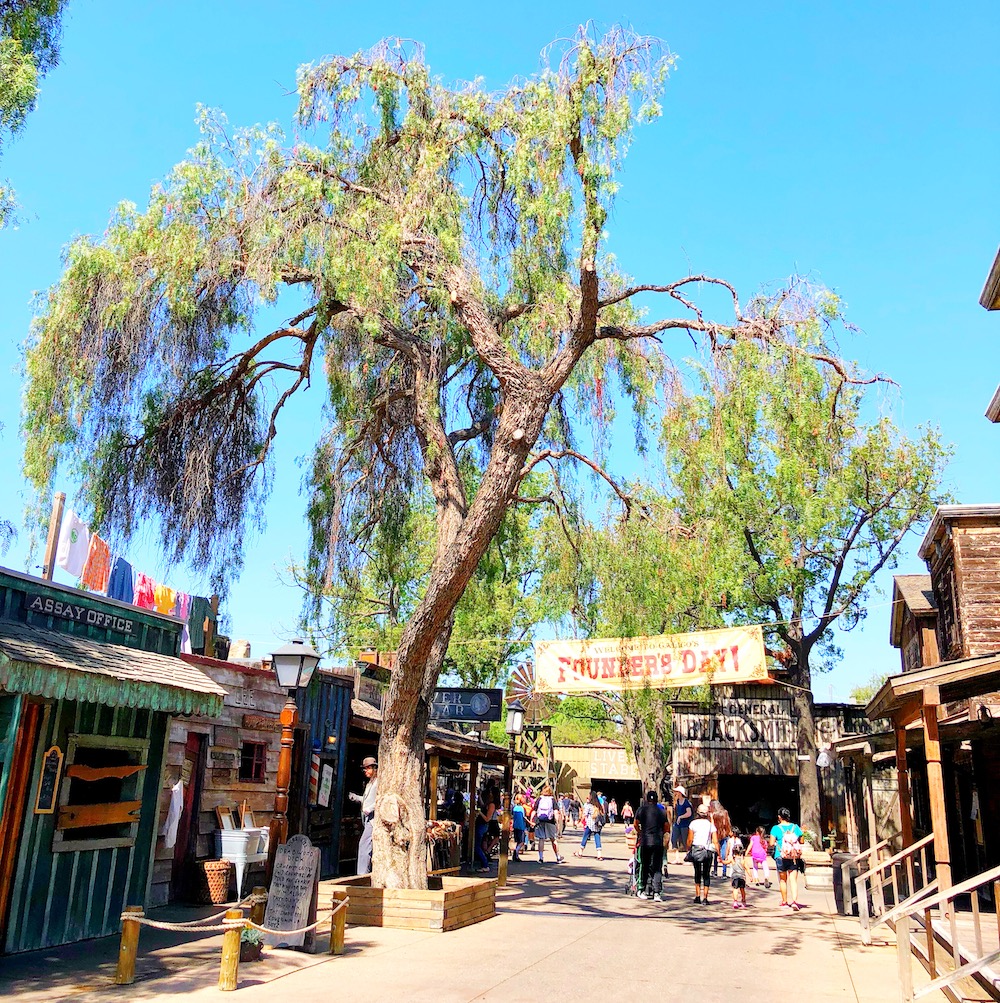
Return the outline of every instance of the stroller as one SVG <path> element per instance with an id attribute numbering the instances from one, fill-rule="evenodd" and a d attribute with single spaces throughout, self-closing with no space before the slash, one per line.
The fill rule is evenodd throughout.
<path id="1" fill-rule="evenodd" d="M 641 857 L 639 853 L 637 837 L 634 828 L 626 828 L 626 844 L 630 854 L 628 865 L 628 876 L 625 889 L 625 894 L 635 897 L 641 897 L 643 888 L 646 884 L 646 876 L 642 871 Z M 668 876 L 668 868 L 666 854 L 664 854 L 662 873 L 665 880 Z"/>

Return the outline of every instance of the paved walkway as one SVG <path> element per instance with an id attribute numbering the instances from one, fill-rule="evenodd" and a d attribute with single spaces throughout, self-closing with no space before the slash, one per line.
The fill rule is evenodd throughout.
<path id="1" fill-rule="evenodd" d="M 346 953 L 339 958 L 274 950 L 263 963 L 241 965 L 239 990 L 230 999 L 252 1002 L 282 998 L 304 1003 L 333 999 L 517 1003 L 564 995 L 565 987 L 586 988 L 587 999 L 624 1000 L 651 993 L 706 1003 L 773 1003 L 781 997 L 811 1003 L 896 1003 L 898 997 L 895 948 L 861 946 L 856 920 L 835 915 L 832 894 L 807 889 L 799 896 L 807 908 L 795 915 L 779 909 L 777 890 L 749 890 L 746 911 L 732 911 L 728 882 L 713 885 L 713 905 L 694 905 L 690 865 L 671 866 L 662 904 L 625 896 L 626 853 L 619 826 L 605 835 L 605 861 L 571 856 L 579 837 L 570 832 L 563 843 L 566 864 L 527 862 L 511 865 L 511 884 L 497 892 L 497 918 L 445 935 L 349 926 Z M 220 938 L 212 936 L 193 943 L 187 936 L 142 931 L 138 983 L 118 990 L 111 985 L 117 938 L 0 959 L 0 996 L 28 1003 L 45 1000 L 92 1001 L 220 999 L 217 983 Z"/>

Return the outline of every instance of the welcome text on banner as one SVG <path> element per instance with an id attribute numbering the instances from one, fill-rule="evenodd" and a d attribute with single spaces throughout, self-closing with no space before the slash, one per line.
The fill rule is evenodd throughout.
<path id="1" fill-rule="evenodd" d="M 618 691 L 641 688 L 647 684 L 654 689 L 713 684 L 728 684 L 768 680 L 761 626 L 751 626 L 661 636 L 579 641 L 541 641 L 535 643 L 535 691 L 541 693 L 580 693 Z"/>

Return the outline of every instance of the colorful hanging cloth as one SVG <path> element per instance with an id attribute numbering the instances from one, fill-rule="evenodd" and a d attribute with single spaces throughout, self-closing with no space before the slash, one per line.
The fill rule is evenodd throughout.
<path id="1" fill-rule="evenodd" d="M 65 514 L 60 529 L 55 560 L 57 565 L 78 579 L 81 575 L 88 555 L 90 536 L 88 526 L 70 509 Z"/>
<path id="2" fill-rule="evenodd" d="M 111 568 L 111 556 L 108 544 L 96 534 L 91 534 L 86 562 L 81 577 L 81 583 L 93 592 L 106 592 L 109 580 Z"/>
<path id="3" fill-rule="evenodd" d="M 108 583 L 107 594 L 109 598 L 132 604 L 134 598 L 135 589 L 132 565 L 121 556 L 115 558 Z"/>
<path id="4" fill-rule="evenodd" d="M 154 608 L 157 612 L 168 615 L 173 615 L 176 604 L 176 593 L 173 589 L 161 584 L 157 584 L 154 589 Z"/>
<path id="5" fill-rule="evenodd" d="M 210 599 L 203 597 L 192 597 L 191 610 L 189 620 L 191 645 L 194 652 L 203 652 L 205 647 L 205 619 L 216 622 L 217 617 L 211 606 Z"/>
<path id="6" fill-rule="evenodd" d="M 146 609 L 153 609 L 155 601 L 155 589 L 156 583 L 151 577 L 141 572 L 135 572 L 135 589 L 133 599 L 134 605 Z"/>
<path id="7" fill-rule="evenodd" d="M 188 623 L 192 598 L 189 594 L 178 592 L 176 604 L 174 612 L 174 616 L 182 620 L 184 624 L 181 635 L 181 651 L 184 653 L 192 653 L 189 623 Z"/>

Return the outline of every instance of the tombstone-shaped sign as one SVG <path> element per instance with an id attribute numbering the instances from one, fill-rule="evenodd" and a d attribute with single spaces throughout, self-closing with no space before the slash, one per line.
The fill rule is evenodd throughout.
<path id="1" fill-rule="evenodd" d="M 263 925 L 269 929 L 293 931 L 306 926 L 315 921 L 320 859 L 320 852 L 305 835 L 296 835 L 277 848 L 272 881 L 269 889 Z M 302 947 L 306 942 L 306 933 L 290 933 L 286 936 L 279 934 L 265 934 L 265 942 L 272 946 Z"/>

